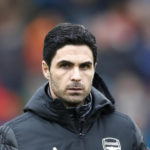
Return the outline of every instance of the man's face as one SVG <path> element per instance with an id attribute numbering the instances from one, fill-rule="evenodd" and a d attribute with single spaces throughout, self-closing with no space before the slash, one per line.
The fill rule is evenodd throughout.
<path id="1" fill-rule="evenodd" d="M 81 105 L 83 104 L 85 99 L 89 94 L 91 90 L 93 78 L 95 70 L 95 68 L 92 51 L 91 51 L 89 47 L 85 45 L 67 45 L 57 50 L 56 54 L 53 58 L 51 64 L 51 66 L 49 72 L 49 77 L 50 91 L 53 98 L 59 98 L 63 100 L 64 104 L 72 106 L 76 106 Z"/>

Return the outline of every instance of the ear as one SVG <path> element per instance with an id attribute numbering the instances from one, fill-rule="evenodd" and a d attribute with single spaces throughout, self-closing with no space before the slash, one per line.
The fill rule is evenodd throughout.
<path id="1" fill-rule="evenodd" d="M 42 63 L 42 70 L 43 74 L 46 79 L 50 80 L 50 73 L 49 68 L 46 62 L 43 60 Z"/>

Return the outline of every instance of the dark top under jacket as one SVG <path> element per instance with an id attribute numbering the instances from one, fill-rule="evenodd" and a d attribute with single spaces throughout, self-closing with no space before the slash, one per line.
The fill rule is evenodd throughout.
<path id="1" fill-rule="evenodd" d="M 101 78 L 95 74 L 93 85 L 91 92 L 86 101 L 88 102 L 84 105 L 76 108 L 66 108 L 59 99 L 53 100 L 46 90 L 50 87 L 47 82 L 41 87 L 37 91 L 32 97 L 29 101 L 25 107 L 23 114 L 16 118 L 4 124 L 0 129 L 0 150 L 145 150 L 147 149 L 140 131 L 133 121 L 126 115 L 116 111 L 114 108 L 114 101 L 107 88 Z"/>

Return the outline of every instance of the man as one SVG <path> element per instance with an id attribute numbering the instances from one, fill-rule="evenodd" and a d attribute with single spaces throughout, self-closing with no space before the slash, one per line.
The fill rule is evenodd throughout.
<path id="1" fill-rule="evenodd" d="M 67 23 L 62 23 L 57 26 L 48 33 L 45 39 L 44 44 L 42 67 L 44 76 L 48 79 L 48 82 L 43 85 L 33 96 L 24 109 L 25 113 L 13 120 L 7 123 L 0 128 L 0 150 L 75 150 L 146 150 L 146 147 L 139 129 L 137 127 L 129 117 L 114 110 L 114 101 L 103 81 L 95 72 L 96 61 L 97 53 L 96 42 L 94 37 L 84 26 Z"/>

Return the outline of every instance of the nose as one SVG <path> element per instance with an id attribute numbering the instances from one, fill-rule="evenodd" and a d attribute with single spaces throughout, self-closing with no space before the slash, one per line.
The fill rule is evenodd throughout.
<path id="1" fill-rule="evenodd" d="M 80 71 L 79 68 L 74 68 L 72 72 L 71 79 L 71 81 L 80 81 L 81 79 Z"/>

